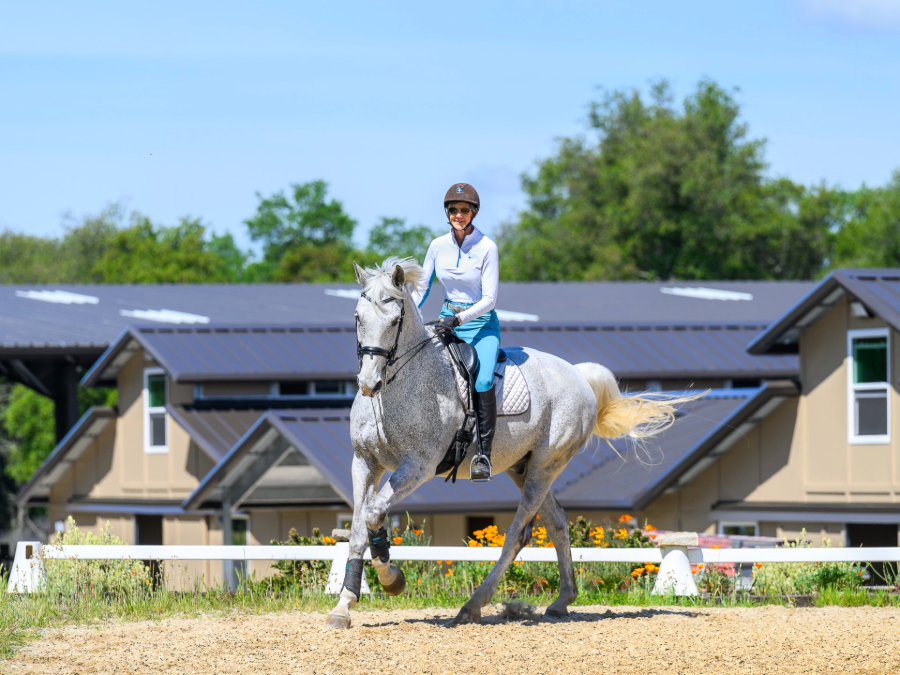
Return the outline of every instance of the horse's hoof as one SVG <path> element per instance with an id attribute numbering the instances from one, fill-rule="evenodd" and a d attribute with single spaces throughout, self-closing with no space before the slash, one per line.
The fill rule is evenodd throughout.
<path id="1" fill-rule="evenodd" d="M 457 626 L 467 624 L 481 624 L 481 614 L 475 610 L 465 607 L 463 607 L 451 623 L 450 626 Z"/>
<path id="2" fill-rule="evenodd" d="M 548 619 L 553 620 L 565 620 L 569 618 L 569 614 L 566 609 L 560 610 L 548 608 L 545 612 L 544 616 Z"/>
<path id="3" fill-rule="evenodd" d="M 326 627 L 334 629 L 345 630 L 351 628 L 351 620 L 349 616 L 331 613 L 327 616 L 326 623 Z"/>
<path id="4" fill-rule="evenodd" d="M 392 566 L 393 569 L 396 570 L 396 574 L 392 583 L 388 584 L 382 584 L 384 592 L 389 596 L 398 596 L 404 592 L 406 585 L 405 575 L 403 573 L 398 567 Z"/>

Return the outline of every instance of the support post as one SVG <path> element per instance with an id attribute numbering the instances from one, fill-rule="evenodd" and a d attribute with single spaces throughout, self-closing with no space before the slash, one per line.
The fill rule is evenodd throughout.
<path id="1" fill-rule="evenodd" d="M 222 511 L 221 518 L 223 537 L 223 545 L 229 546 L 233 545 L 233 530 L 232 507 L 230 499 L 226 498 L 222 500 Z M 238 582 L 234 560 L 227 560 L 223 562 L 223 574 L 225 583 L 228 589 L 233 592 L 237 590 Z"/>
<path id="2" fill-rule="evenodd" d="M 53 393 L 56 439 L 58 443 L 78 421 L 78 380 L 75 363 L 63 362 L 57 369 L 54 379 Z"/>
<path id="3" fill-rule="evenodd" d="M 691 569 L 690 553 L 687 546 L 699 546 L 699 536 L 695 533 L 680 532 L 659 535 L 656 540 L 662 553 L 662 560 L 652 594 L 666 594 L 673 593 L 677 596 L 695 596 L 699 594 Z"/>
<path id="4" fill-rule="evenodd" d="M 45 571 L 42 558 L 40 554 L 41 542 L 18 542 L 13 563 L 8 582 L 8 593 L 28 593 L 40 590 L 43 584 Z"/>

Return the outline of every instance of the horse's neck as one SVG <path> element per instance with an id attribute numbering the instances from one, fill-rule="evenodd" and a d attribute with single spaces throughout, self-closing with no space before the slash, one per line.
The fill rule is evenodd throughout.
<path id="1" fill-rule="evenodd" d="M 424 324 L 420 314 L 407 288 L 404 299 L 407 309 L 405 313 L 408 320 L 408 328 L 405 322 L 398 345 L 398 358 L 398 365 L 404 373 L 398 372 L 397 386 L 409 395 L 414 395 L 414 391 L 423 390 L 434 391 L 436 387 L 451 383 L 455 386 L 455 381 L 450 378 L 444 383 L 439 377 L 435 382 L 435 375 L 449 368 L 441 343 L 435 340 Z M 426 372 L 428 376 L 422 377 Z"/>

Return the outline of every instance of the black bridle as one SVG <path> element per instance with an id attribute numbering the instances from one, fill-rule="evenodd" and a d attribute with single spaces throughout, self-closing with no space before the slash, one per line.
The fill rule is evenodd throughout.
<path id="1" fill-rule="evenodd" d="M 390 378 L 385 380 L 385 384 L 391 383 L 400 371 L 425 345 L 431 341 L 431 336 L 419 342 L 399 356 L 396 355 L 402 330 L 405 313 L 405 303 L 403 299 L 391 298 L 386 301 L 394 301 L 400 303 L 401 308 L 398 322 L 398 327 L 394 342 L 390 350 L 382 347 L 364 346 L 359 342 L 358 333 L 360 320 L 357 313 L 356 317 L 357 341 L 358 373 L 361 369 L 363 356 L 367 355 L 374 356 L 382 356 L 386 358 L 388 367 L 392 366 L 402 358 L 411 352 L 415 351 L 410 358 L 403 362 Z M 363 292 L 360 296 L 372 303 L 372 299 Z"/>
<path id="2" fill-rule="evenodd" d="M 395 355 L 397 350 L 405 316 L 405 304 L 402 300 L 391 297 L 389 301 L 395 301 L 400 303 L 401 309 L 398 324 L 398 328 L 393 345 L 389 350 L 381 347 L 365 346 L 361 345 L 358 338 L 359 322 L 359 317 L 357 313 L 356 317 L 357 341 L 357 355 L 359 363 L 359 370 L 361 370 L 362 358 L 366 355 L 386 357 L 388 366 L 393 365 L 396 361 Z M 361 297 L 371 302 L 371 298 L 362 292 Z"/>

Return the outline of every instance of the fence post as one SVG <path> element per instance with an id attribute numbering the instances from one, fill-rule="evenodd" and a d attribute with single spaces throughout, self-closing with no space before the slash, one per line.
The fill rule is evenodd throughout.
<path id="1" fill-rule="evenodd" d="M 699 540 L 697 533 L 680 532 L 659 535 L 656 540 L 662 553 L 662 561 L 653 590 L 651 594 L 667 594 L 673 592 L 678 596 L 694 596 L 699 594 L 692 573 L 687 546 L 698 546 Z"/>
<path id="2" fill-rule="evenodd" d="M 43 558 L 40 556 L 41 542 L 18 542 L 14 560 L 8 582 L 8 592 L 35 592 L 42 586 L 44 574 Z"/>
<path id="3" fill-rule="evenodd" d="M 335 556 L 333 560 L 325 590 L 326 594 L 334 595 L 338 595 L 342 590 L 346 566 L 349 559 L 349 531 L 334 529 L 331 536 L 338 542 L 335 545 Z M 368 594 L 370 591 L 365 575 L 363 573 L 360 594 Z"/>

